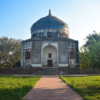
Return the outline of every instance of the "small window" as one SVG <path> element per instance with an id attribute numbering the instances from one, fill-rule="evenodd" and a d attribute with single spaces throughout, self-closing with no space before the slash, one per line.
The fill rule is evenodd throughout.
<path id="1" fill-rule="evenodd" d="M 40 34 L 40 37 L 43 37 L 44 35 L 44 33 L 42 31 Z"/>
<path id="2" fill-rule="evenodd" d="M 52 53 L 49 53 L 48 56 L 48 58 L 51 58 L 52 57 Z"/>
<path id="3" fill-rule="evenodd" d="M 52 37 L 52 33 L 48 33 L 48 37 Z"/>

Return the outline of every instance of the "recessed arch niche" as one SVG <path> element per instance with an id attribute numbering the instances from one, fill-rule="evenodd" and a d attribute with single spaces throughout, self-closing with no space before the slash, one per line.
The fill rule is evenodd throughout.
<path id="1" fill-rule="evenodd" d="M 43 48 L 43 53 L 42 62 L 43 60 L 42 66 L 45 67 L 49 66 L 50 65 L 50 67 L 55 67 L 57 66 L 57 48 L 55 46 L 51 45 L 48 45 Z M 48 65 L 49 62 L 50 61 L 51 61 L 52 65 L 52 66 L 49 64 Z M 51 54 L 51 57 L 49 57 L 49 54 Z M 49 60 L 49 61 L 48 61 L 48 60 Z"/>

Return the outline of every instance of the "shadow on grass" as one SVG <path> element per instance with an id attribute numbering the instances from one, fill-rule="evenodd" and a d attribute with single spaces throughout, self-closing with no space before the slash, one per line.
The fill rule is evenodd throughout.
<path id="1" fill-rule="evenodd" d="M 35 77 L 31 76 L 16 76 L 8 75 L 10 76 L 5 75 L 4 77 L 4 75 L 0 75 L 0 86 L 1 84 L 0 89 L 0 100 L 21 100 L 34 86 L 40 78 L 40 75 L 39 77 L 33 76 Z"/>
<path id="2" fill-rule="evenodd" d="M 0 100 L 21 100 L 23 97 L 24 96 L 30 91 L 31 88 L 32 90 L 32 86 L 24 86 L 20 88 L 10 89 L 4 89 L 0 90 Z"/>

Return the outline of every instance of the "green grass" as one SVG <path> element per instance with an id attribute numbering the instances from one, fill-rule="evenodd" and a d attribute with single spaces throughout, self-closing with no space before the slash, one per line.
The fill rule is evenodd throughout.
<path id="1" fill-rule="evenodd" d="M 40 76 L 32 77 L 34 76 L 17 76 L 7 75 L 9 76 L 5 75 L 0 75 L 0 100 L 20 100 L 27 94 L 30 89 L 32 89 L 33 86 L 34 88 L 34 86 L 40 78 Z"/>
<path id="2" fill-rule="evenodd" d="M 78 92 L 76 93 L 78 93 L 86 100 L 100 100 L 100 76 L 99 75 L 97 76 L 92 76 L 78 77 L 69 77 L 71 76 L 67 77 L 61 76 L 59 77 L 65 82 L 76 91 Z"/>

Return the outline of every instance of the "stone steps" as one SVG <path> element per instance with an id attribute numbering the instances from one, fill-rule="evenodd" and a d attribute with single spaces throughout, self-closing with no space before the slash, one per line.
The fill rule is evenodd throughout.
<path id="1" fill-rule="evenodd" d="M 57 69 L 50 68 L 46 68 L 48 69 L 41 69 L 37 71 L 36 70 L 33 74 L 32 72 L 31 75 L 68 75 L 68 73 L 62 71 L 56 68 Z"/>

